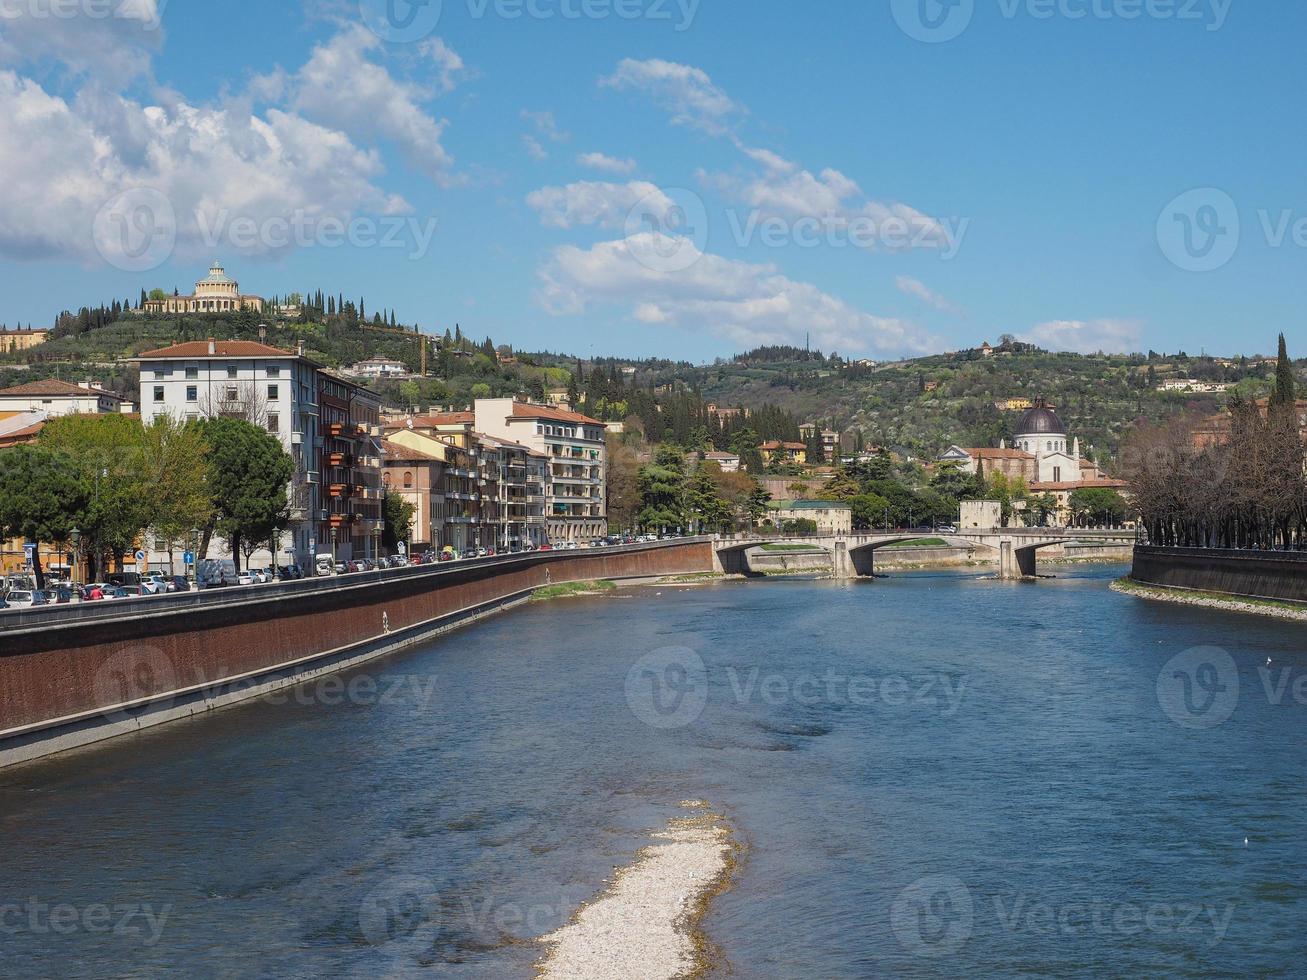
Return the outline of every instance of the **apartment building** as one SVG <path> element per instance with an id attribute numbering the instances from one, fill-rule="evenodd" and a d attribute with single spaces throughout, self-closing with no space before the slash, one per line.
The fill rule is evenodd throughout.
<path id="1" fill-rule="evenodd" d="M 543 457 L 547 465 L 546 482 L 542 485 L 546 534 L 551 543 L 575 542 L 582 543 L 607 535 L 605 424 L 572 411 L 510 399 L 480 399 L 475 402 L 473 413 L 475 431 L 523 446 L 539 460 Z"/>
<path id="2" fill-rule="evenodd" d="M 310 568 L 316 554 L 331 551 L 340 561 L 375 554 L 381 531 L 380 401 L 372 392 L 330 373 L 299 351 L 288 351 L 251 341 L 219 341 L 211 339 L 145 352 L 134 360 L 140 370 L 142 420 L 147 425 L 162 414 L 184 422 L 220 416 L 239 418 L 264 428 L 279 441 L 296 464 L 289 489 L 289 527 L 281 536 L 276 556 L 265 551 L 251 557 L 256 566 L 295 563 Z M 228 554 L 227 543 L 218 538 L 210 543 L 209 558 Z M 151 542 L 160 553 L 167 542 Z"/>

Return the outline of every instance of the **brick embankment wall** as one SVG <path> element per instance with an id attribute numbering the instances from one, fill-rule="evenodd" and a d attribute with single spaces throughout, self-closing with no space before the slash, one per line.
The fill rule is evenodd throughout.
<path id="1" fill-rule="evenodd" d="M 1307 602 L 1307 554 L 1299 553 L 1168 548 L 1141 545 L 1136 548 L 1131 576 L 1133 580 L 1146 584 L 1248 597 Z"/>
<path id="2" fill-rule="evenodd" d="M 447 628 L 515 603 L 544 585 L 598 579 L 629 579 L 712 570 L 712 543 L 698 539 L 678 543 L 590 552 L 558 552 L 477 563 L 432 566 L 113 603 L 98 603 L 6 615 L 0 626 L 0 767 L 244 699 L 418 643 Z"/>

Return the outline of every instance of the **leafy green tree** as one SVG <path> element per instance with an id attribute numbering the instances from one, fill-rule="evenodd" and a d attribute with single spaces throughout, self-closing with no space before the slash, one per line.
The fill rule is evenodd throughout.
<path id="1" fill-rule="evenodd" d="M 638 524 L 645 529 L 660 530 L 683 526 L 685 522 L 684 493 L 685 489 L 685 454 L 677 447 L 665 444 L 657 452 L 653 462 L 640 470 L 639 491 L 641 505 L 637 517 Z"/>
<path id="2" fill-rule="evenodd" d="M 844 501 L 849 500 L 859 495 L 862 489 L 858 480 L 844 470 L 839 470 L 818 495 L 818 499 L 834 501 Z"/>
<path id="3" fill-rule="evenodd" d="M 383 545 L 393 553 L 401 542 L 407 543 L 411 534 L 415 507 L 399 494 L 387 492 L 383 499 L 382 515 L 384 520 L 383 535 Z"/>
<path id="4" fill-rule="evenodd" d="M 45 543 L 61 543 L 69 541 L 71 532 L 83 518 L 88 500 L 88 490 L 79 467 L 69 455 L 40 446 L 19 446 L 0 453 L 0 538 L 19 537 L 36 544 L 33 566 L 39 588 L 45 588 L 45 578 L 40 556 L 40 544 Z"/>
<path id="5" fill-rule="evenodd" d="M 170 556 L 173 543 L 187 541 L 192 531 L 206 527 L 212 517 L 213 503 L 208 483 L 207 446 L 198 424 L 180 422 L 162 415 L 143 431 L 141 455 L 142 476 L 148 488 L 148 521 L 156 536 L 169 544 Z"/>
<path id="6" fill-rule="evenodd" d="M 719 465 L 711 460 L 699 464 L 686 486 L 685 498 L 685 510 L 697 531 L 720 531 L 732 521 L 731 509 L 720 494 L 718 483 L 722 475 Z"/>
<path id="7" fill-rule="evenodd" d="M 1097 525 L 1118 524 L 1128 514 L 1129 508 L 1124 498 L 1117 491 L 1110 488 L 1091 488 L 1079 488 L 1070 494 L 1068 504 L 1075 523 L 1082 526 L 1086 523 Z"/>
<path id="8" fill-rule="evenodd" d="M 41 433 L 40 443 L 45 449 L 63 454 L 72 459 L 92 495 L 79 523 L 86 560 L 86 574 L 90 580 L 99 578 L 110 557 L 121 565 L 124 556 L 136 548 L 143 532 L 151 523 L 155 512 L 155 475 L 147 464 L 145 449 L 145 432 L 138 418 L 122 415 L 87 415 L 78 414 L 51 419 Z"/>
<path id="9" fill-rule="evenodd" d="M 239 564 L 242 542 L 264 542 L 286 522 L 288 511 L 287 486 L 294 472 L 294 463 L 277 439 L 259 427 L 239 419 L 218 417 L 198 422 L 208 447 L 209 485 L 212 493 L 214 519 L 205 534 L 200 557 L 205 557 L 212 529 L 220 531 L 230 543 L 234 563 Z"/>
<path id="10" fill-rule="evenodd" d="M 1048 526 L 1049 520 L 1056 515 L 1058 508 L 1057 499 L 1054 494 L 1047 492 L 1034 496 L 1030 500 L 1030 507 L 1038 526 Z"/>
<path id="11" fill-rule="evenodd" d="M 856 529 L 865 530 L 885 526 L 892 508 L 891 502 L 887 498 L 874 493 L 859 494 L 850 500 L 853 524 Z"/>

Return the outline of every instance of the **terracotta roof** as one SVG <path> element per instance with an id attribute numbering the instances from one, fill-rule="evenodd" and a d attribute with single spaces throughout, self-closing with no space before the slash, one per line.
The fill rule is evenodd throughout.
<path id="1" fill-rule="evenodd" d="M 242 358 L 295 358 L 300 356 L 297 352 L 284 350 L 254 341 L 230 340 L 213 340 L 214 354 L 209 353 L 210 340 L 181 343 L 161 349 L 143 352 L 135 360 L 160 359 L 191 359 L 213 357 Z"/>
<path id="2" fill-rule="evenodd" d="M 413 428 L 432 428 L 444 425 L 466 425 L 474 422 L 474 415 L 470 412 L 456 412 L 452 413 L 439 413 L 424 415 L 417 415 L 412 417 Z M 396 430 L 409 428 L 409 420 L 387 423 L 387 428 Z"/>
<path id="3" fill-rule="evenodd" d="M 803 443 L 795 442 L 787 442 L 783 443 L 774 440 L 765 442 L 758 447 L 761 450 L 770 451 L 777 450 L 782 448 L 792 450 L 806 450 L 807 446 Z"/>
<path id="4" fill-rule="evenodd" d="M 1127 481 L 1104 478 L 1084 480 L 1079 482 L 1033 482 L 1029 483 L 1029 489 L 1034 492 L 1063 491 L 1073 491 L 1079 489 L 1094 489 L 1098 488 L 1121 489 L 1129 486 Z"/>
<path id="5" fill-rule="evenodd" d="M 578 413 L 561 409 L 515 402 L 513 406 L 512 418 L 531 418 L 594 425 L 604 425 L 600 421 Z"/>
<path id="6" fill-rule="evenodd" d="M 717 460 L 726 459 L 738 459 L 739 455 L 734 453 L 724 452 L 709 452 L 704 454 L 704 458 Z"/>
<path id="7" fill-rule="evenodd" d="M 1034 460 L 1035 456 L 1024 451 L 1013 449 L 999 449 L 977 448 L 964 450 L 974 459 L 1011 459 Z"/>
<path id="8" fill-rule="evenodd" d="M 98 388 L 84 388 L 79 385 L 55 379 L 47 379 L 38 381 L 28 382 L 11 388 L 0 390 L 0 396 L 6 397 L 43 396 L 104 396 L 121 401 L 126 400 L 117 394 Z"/>
<path id="9" fill-rule="evenodd" d="M 9 447 L 34 441 L 46 425 L 46 421 L 40 421 L 24 428 L 0 434 L 0 447 Z"/>
<path id="10" fill-rule="evenodd" d="M 43 335 L 51 332 L 51 328 L 34 328 L 30 329 L 24 328 L 25 329 L 0 330 L 0 336 L 28 336 L 40 334 Z"/>
<path id="11" fill-rule="evenodd" d="M 383 462 L 443 462 L 440 457 L 429 454 L 416 449 L 383 439 L 382 444 Z"/>

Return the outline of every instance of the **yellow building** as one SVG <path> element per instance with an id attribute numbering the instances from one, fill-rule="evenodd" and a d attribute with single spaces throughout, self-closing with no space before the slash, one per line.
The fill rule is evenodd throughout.
<path id="1" fill-rule="evenodd" d="M 770 466 L 774 463 L 791 463 L 801 465 L 807 465 L 807 447 L 804 443 L 794 442 L 769 441 L 759 445 L 759 451 L 765 466 Z"/>
<path id="2" fill-rule="evenodd" d="M 143 312 L 156 313 L 173 313 L 196 312 L 209 313 L 233 311 L 248 309 L 258 312 L 263 312 L 265 300 L 261 297 L 241 294 L 238 282 L 227 276 L 221 262 L 215 260 L 207 276 L 196 283 L 194 294 L 189 296 L 174 296 L 161 299 L 147 299 L 142 306 Z"/>
<path id="3" fill-rule="evenodd" d="M 0 328 L 0 354 L 24 351 L 44 343 L 48 338 L 50 331 L 43 329 L 25 329 L 9 330 L 5 328 Z"/>

